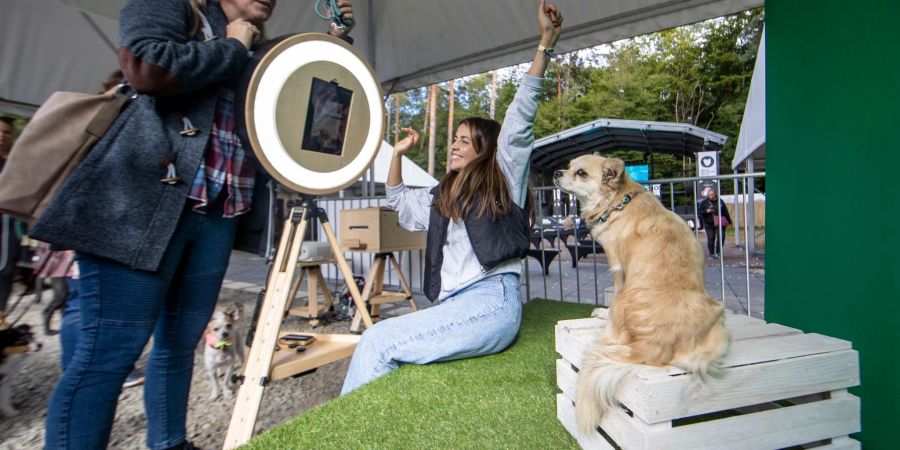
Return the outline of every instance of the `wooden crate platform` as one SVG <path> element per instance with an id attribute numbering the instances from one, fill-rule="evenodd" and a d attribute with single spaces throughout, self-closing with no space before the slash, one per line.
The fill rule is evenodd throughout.
<path id="1" fill-rule="evenodd" d="M 616 409 L 605 417 L 598 432 L 583 434 L 576 428 L 574 403 L 577 374 L 586 346 L 594 341 L 606 325 L 606 319 L 596 318 L 561 321 L 556 326 L 556 350 L 563 357 L 557 361 L 557 382 L 561 392 L 557 399 L 558 418 L 584 449 L 777 449 L 810 444 L 815 448 L 844 449 L 859 448 L 859 443 L 846 435 L 860 431 L 860 400 L 845 390 L 859 384 L 858 355 L 849 342 L 813 333 L 805 334 L 799 330 L 740 315 L 728 315 L 725 323 L 732 336 L 731 348 L 724 362 L 724 377 L 703 384 L 676 367 L 643 367 L 623 383 L 618 399 L 627 409 Z"/>

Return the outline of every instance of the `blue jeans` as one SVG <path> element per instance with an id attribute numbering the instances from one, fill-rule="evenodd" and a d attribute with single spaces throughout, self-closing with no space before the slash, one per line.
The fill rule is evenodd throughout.
<path id="1" fill-rule="evenodd" d="M 148 360 L 144 390 L 144 402 L 148 425 L 147 444 L 150 449 L 164 449 L 186 441 L 185 418 L 196 346 L 213 312 L 228 263 L 236 228 L 234 218 L 221 218 L 221 211 L 217 208 L 206 215 L 186 210 L 182 215 L 157 272 L 138 271 L 122 264 L 80 253 L 77 257 L 81 276 L 78 282 L 81 326 L 74 352 L 51 398 L 48 410 L 45 443 L 47 449 L 99 449 L 107 446 L 116 406 L 122 385 L 152 335 L 154 339 Z"/>
<path id="2" fill-rule="evenodd" d="M 80 301 L 78 293 L 78 280 L 70 277 L 67 279 L 68 295 L 60 329 L 61 359 L 62 370 L 65 371 L 71 360 L 81 332 Z"/>
<path id="3" fill-rule="evenodd" d="M 439 305 L 377 323 L 365 331 L 353 355 L 343 386 L 341 394 L 346 394 L 369 382 L 398 368 L 403 364 L 426 364 L 438 361 L 448 361 L 492 354 L 502 351 L 512 343 L 518 332 L 521 321 L 521 303 L 519 297 L 519 280 L 516 274 L 503 274 L 488 277 L 466 288 L 446 299 Z"/>

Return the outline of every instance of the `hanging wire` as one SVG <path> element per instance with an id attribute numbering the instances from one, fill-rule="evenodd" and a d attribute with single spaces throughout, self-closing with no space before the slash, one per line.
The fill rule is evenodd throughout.
<path id="1" fill-rule="evenodd" d="M 341 11 L 334 0 L 317 0 L 314 7 L 316 13 L 321 19 L 330 21 L 340 26 L 349 26 L 353 22 L 350 20 L 345 20 L 341 18 Z"/>

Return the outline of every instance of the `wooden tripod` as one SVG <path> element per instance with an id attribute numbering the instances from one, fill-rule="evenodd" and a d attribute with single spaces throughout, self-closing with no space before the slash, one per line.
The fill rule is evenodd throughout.
<path id="1" fill-rule="evenodd" d="M 324 210 L 318 207 L 313 198 L 304 196 L 301 207 L 291 209 L 289 217 L 285 222 L 275 260 L 270 268 L 266 288 L 261 294 L 262 300 L 254 314 L 254 324 L 251 324 L 252 344 L 242 375 L 238 377 L 241 384 L 224 444 L 224 449 L 231 449 L 246 443 L 252 436 L 264 389 L 270 382 L 309 371 L 328 363 L 351 356 L 359 339 L 358 335 L 302 333 L 315 336 L 316 340 L 302 353 L 276 346 L 280 337 L 288 332 L 280 332 L 281 324 L 296 292 L 294 280 L 304 235 L 310 221 L 317 221 L 321 224 L 357 309 L 361 314 L 366 327 L 371 327 L 373 323 L 364 303 L 349 266 L 337 241 Z"/>
<path id="2" fill-rule="evenodd" d="M 319 318 L 322 313 L 327 311 L 333 309 L 332 293 L 329 289 L 326 281 L 322 274 L 321 265 L 336 262 L 332 259 L 315 261 L 303 261 L 298 264 L 301 269 L 300 275 L 294 282 L 294 286 L 289 297 L 288 311 L 290 315 L 301 317 L 309 320 L 310 326 L 316 328 L 319 323 Z M 297 298 L 297 293 L 305 277 L 307 281 L 307 306 L 292 307 L 290 302 Z M 320 291 L 322 295 L 322 304 L 319 303 L 319 295 Z"/>
<path id="3" fill-rule="evenodd" d="M 392 252 L 381 252 L 376 254 L 370 269 L 361 295 L 364 302 L 371 306 L 371 315 L 378 316 L 381 304 L 393 302 L 408 301 L 413 311 L 417 311 L 418 309 L 413 298 L 411 289 L 403 274 L 396 258 Z M 384 290 L 384 278 L 388 260 L 392 264 L 402 288 L 402 292 L 390 292 Z M 364 316 L 358 311 L 354 316 L 350 330 L 356 333 Z"/>

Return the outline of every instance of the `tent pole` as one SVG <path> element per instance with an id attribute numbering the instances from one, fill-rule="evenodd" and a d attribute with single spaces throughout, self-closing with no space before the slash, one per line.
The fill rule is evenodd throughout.
<path id="1" fill-rule="evenodd" d="M 451 149 L 454 132 L 454 118 L 455 96 L 455 80 L 451 79 L 449 82 L 449 101 L 448 126 L 446 156 L 447 157 L 446 162 L 445 172 L 449 172 L 451 157 Z"/>
<path id="2" fill-rule="evenodd" d="M 741 228 L 740 223 L 741 212 L 740 212 L 738 183 L 738 179 L 736 177 L 733 181 L 733 195 L 734 193 L 733 202 L 733 209 L 735 213 L 734 221 L 735 231 L 735 245 L 740 247 L 740 232 Z"/>
<path id="3" fill-rule="evenodd" d="M 747 230 L 748 232 L 746 245 L 748 254 L 752 254 L 755 253 L 755 182 L 754 178 L 750 177 L 748 179 L 748 198 L 746 199 L 747 209 L 747 217 L 748 221 Z M 746 163 L 747 173 L 750 174 L 754 173 L 754 161 L 752 153 Z"/>

